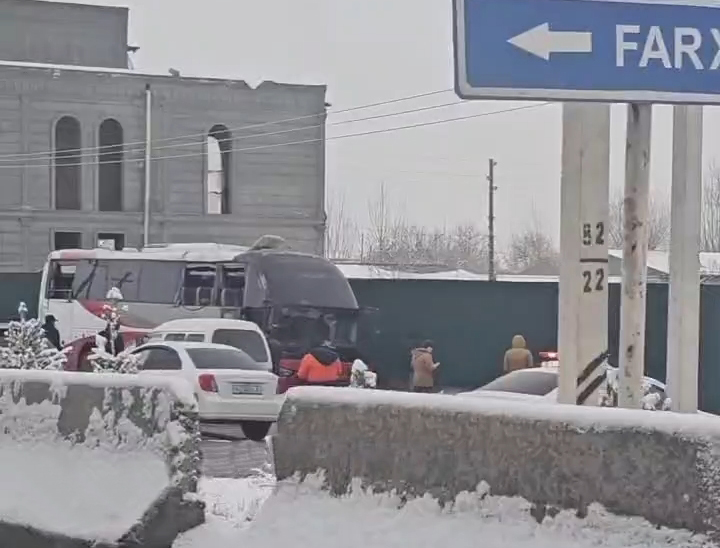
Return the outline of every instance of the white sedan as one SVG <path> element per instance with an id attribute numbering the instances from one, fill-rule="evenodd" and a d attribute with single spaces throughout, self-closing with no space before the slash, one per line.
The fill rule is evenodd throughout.
<path id="1" fill-rule="evenodd" d="M 265 438 L 272 424 L 276 422 L 283 402 L 283 397 L 277 394 L 278 377 L 269 370 L 270 364 L 257 362 L 243 351 L 233 347 L 219 344 L 157 341 L 145 344 L 134 349 L 132 353 L 139 356 L 138 370 L 142 374 L 181 376 L 189 381 L 193 387 L 198 401 L 200 419 L 203 424 L 229 426 L 239 424 L 247 438 L 254 441 L 260 441 Z"/>
<path id="2" fill-rule="evenodd" d="M 509 399 L 529 401 L 543 401 L 553 403 L 557 403 L 557 398 L 559 378 L 559 368 L 556 361 L 545 363 L 539 367 L 519 370 L 506 374 L 475 390 L 457 394 L 458 396 Z M 643 409 L 664 410 L 669 408 L 670 401 L 666 393 L 665 385 L 661 382 L 649 377 L 643 377 L 644 396 L 643 401 Z M 612 387 L 617 386 L 617 369 L 607 365 L 607 372 L 608 384 Z M 617 406 L 616 398 L 610 397 L 607 402 L 607 406 Z M 609 393 L 614 395 L 616 390 Z"/>

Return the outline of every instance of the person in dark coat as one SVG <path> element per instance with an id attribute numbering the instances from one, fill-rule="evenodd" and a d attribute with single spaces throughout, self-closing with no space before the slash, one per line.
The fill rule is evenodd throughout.
<path id="1" fill-rule="evenodd" d="M 58 330 L 55 325 L 57 321 L 53 314 L 49 314 L 45 316 L 45 321 L 42 327 L 44 331 L 46 339 L 48 340 L 51 345 L 61 351 L 61 346 L 60 335 Z"/>
<path id="2" fill-rule="evenodd" d="M 107 326 L 97 334 L 101 336 L 106 340 L 105 351 L 109 354 L 116 355 L 124 351 L 124 341 L 122 336 L 119 331 L 116 331 L 115 339 L 114 344 L 114 352 L 110 341 L 109 326 Z"/>

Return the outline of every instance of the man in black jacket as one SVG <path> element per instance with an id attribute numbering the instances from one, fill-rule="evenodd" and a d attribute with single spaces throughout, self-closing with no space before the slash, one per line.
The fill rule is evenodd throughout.
<path id="1" fill-rule="evenodd" d="M 119 331 L 120 330 L 115 330 L 115 334 L 114 349 L 110 341 L 110 330 L 108 325 L 103 330 L 97 333 L 105 339 L 105 351 L 109 354 L 116 355 L 124 351 L 124 341 L 122 336 Z"/>
<path id="2" fill-rule="evenodd" d="M 60 335 L 58 330 L 55 325 L 57 321 L 53 314 L 49 314 L 45 316 L 45 321 L 42 327 L 44 331 L 46 339 L 48 340 L 51 345 L 61 351 Z"/>

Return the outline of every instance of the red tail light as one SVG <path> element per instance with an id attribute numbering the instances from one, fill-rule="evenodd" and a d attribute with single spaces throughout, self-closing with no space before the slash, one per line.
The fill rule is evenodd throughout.
<path id="1" fill-rule="evenodd" d="M 216 381 L 214 375 L 210 374 L 201 374 L 198 378 L 199 385 L 202 390 L 206 392 L 211 392 L 218 393 L 218 386 Z"/>

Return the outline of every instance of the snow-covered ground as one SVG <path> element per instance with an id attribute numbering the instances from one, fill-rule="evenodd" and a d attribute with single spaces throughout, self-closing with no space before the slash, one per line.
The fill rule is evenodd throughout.
<path id="1" fill-rule="evenodd" d="M 260 474 L 253 478 L 240 480 L 204 479 L 201 485 L 203 497 L 208 504 L 206 524 L 184 535 L 176 541 L 173 548 L 238 548 L 284 548 L 290 546 L 294 548 L 406 548 L 436 548 L 445 544 L 453 548 L 632 548 L 659 548 L 663 547 L 706 548 L 714 545 L 701 536 L 686 532 L 655 528 L 641 519 L 610 516 L 599 508 L 593 508 L 585 519 L 578 519 L 573 512 L 563 512 L 538 524 L 529 514 L 530 504 L 521 499 L 484 496 L 484 490 L 459 496 L 452 509 L 441 510 L 435 501 L 427 497 L 402 504 L 398 498 L 390 495 L 372 495 L 357 489 L 344 498 L 332 498 L 320 489 L 321 479 L 315 476 L 302 483 L 292 481 L 282 482 L 273 496 L 274 483 L 271 475 Z"/>
<path id="2" fill-rule="evenodd" d="M 115 541 L 129 529 L 169 483 L 166 467 L 164 461 L 148 451 L 113 452 L 98 448 L 51 446 L 41 443 L 3 443 L 0 447 L 0 519 L 19 524 L 30 524 L 48 531 L 106 541 Z"/>

